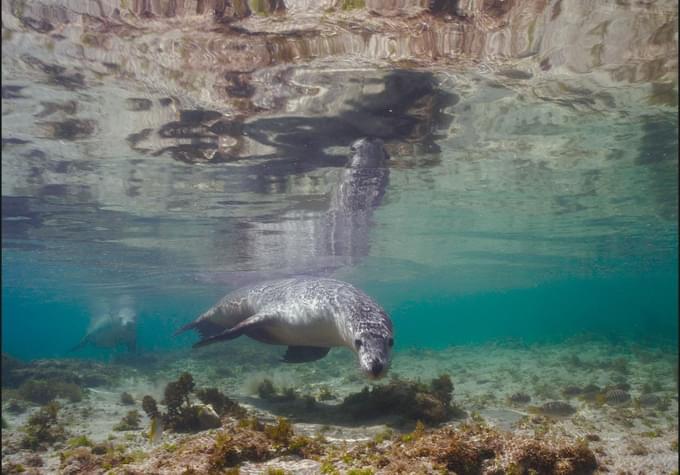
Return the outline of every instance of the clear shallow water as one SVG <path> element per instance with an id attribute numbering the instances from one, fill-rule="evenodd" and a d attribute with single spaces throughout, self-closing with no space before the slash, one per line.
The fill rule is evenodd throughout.
<path id="1" fill-rule="evenodd" d="M 3 54 L 2 265 L 3 350 L 25 359 L 63 355 L 85 331 L 98 306 L 129 295 L 139 316 L 140 349 L 153 351 L 189 345 L 189 338 L 171 339 L 172 332 L 232 288 L 255 279 L 300 273 L 333 275 L 355 283 L 377 298 L 394 317 L 398 347 L 438 347 L 507 338 L 533 340 L 566 338 L 586 331 L 605 336 L 675 341 L 677 333 L 677 83 L 662 75 L 630 81 L 600 77 L 597 63 L 580 75 L 574 66 L 554 72 L 534 63 L 507 64 L 507 58 L 488 58 L 479 65 L 473 53 L 455 64 L 434 60 L 424 68 L 412 45 L 404 48 L 399 65 L 379 47 L 315 49 L 315 39 L 276 38 L 297 52 L 269 48 L 272 64 L 237 68 L 239 57 L 204 72 L 211 84 L 196 83 L 202 64 L 221 58 L 222 50 L 243 40 L 232 32 L 197 33 L 196 54 L 165 48 L 179 44 L 172 23 L 149 23 L 146 32 L 128 37 L 64 22 L 62 36 L 20 27 L 8 22 Z M 349 145 L 364 135 L 384 138 L 391 155 L 382 203 L 341 237 L 329 233 L 326 218 L 333 190 L 341 180 Z M 157 58 L 147 51 L 151 44 L 168 54 Z M 665 12 L 646 11 L 652 24 Z M 251 29 L 266 29 L 262 19 L 253 19 Z M 443 34 L 448 26 L 437 24 L 432 35 Z M 311 47 L 309 57 L 294 48 Z M 405 68 L 404 58 L 417 62 Z M 83 356 L 106 354 L 93 350 Z"/>

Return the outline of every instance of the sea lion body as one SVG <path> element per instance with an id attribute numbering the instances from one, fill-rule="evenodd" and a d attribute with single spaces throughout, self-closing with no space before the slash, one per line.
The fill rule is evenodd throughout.
<path id="1" fill-rule="evenodd" d="M 99 348 L 115 348 L 121 345 L 125 345 L 129 352 L 135 352 L 137 348 L 137 338 L 136 317 L 135 312 L 128 308 L 124 308 L 114 315 L 108 315 L 98 318 L 93 325 L 77 345 L 69 351 L 77 351 L 87 346 L 91 346 Z"/>
<path id="2" fill-rule="evenodd" d="M 370 377 L 381 377 L 388 368 L 393 337 L 391 320 L 384 310 L 368 296 L 352 285 L 335 279 L 307 277 L 292 278 L 268 281 L 244 287 L 229 294 L 193 322 L 180 329 L 178 333 L 193 329 L 199 332 L 203 339 L 193 346 L 201 346 L 245 335 L 263 343 L 289 346 L 283 361 L 292 362 L 314 361 L 326 355 L 330 348 L 343 346 L 349 348 L 358 354 L 362 368 Z"/>

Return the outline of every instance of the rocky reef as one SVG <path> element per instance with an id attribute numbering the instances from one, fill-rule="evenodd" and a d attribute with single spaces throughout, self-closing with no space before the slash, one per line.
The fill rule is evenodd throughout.
<path id="1" fill-rule="evenodd" d="M 8 399 L 13 398 L 19 399 L 37 404 L 45 404 L 57 398 L 63 398 L 76 403 L 83 398 L 86 388 L 108 385 L 115 383 L 120 375 L 121 368 L 109 367 L 97 362 L 78 360 L 38 360 L 27 363 L 23 363 L 3 353 L 2 358 L 3 369 L 2 386 L 5 391 L 4 397 Z"/>
<path id="2" fill-rule="evenodd" d="M 271 425 L 263 424 L 256 420 L 245 419 L 240 422 L 228 419 L 220 430 L 189 437 L 170 452 L 158 449 L 142 462 L 125 466 L 129 473 L 140 473 L 146 470 L 154 471 L 159 469 L 190 470 L 200 473 L 265 463 L 272 471 L 286 459 L 311 462 L 306 466 L 316 473 L 387 473 L 448 471 L 462 474 L 531 473 L 587 474 L 594 473 L 598 466 L 595 455 L 585 442 L 546 441 L 529 437 L 513 437 L 482 424 L 463 424 L 459 429 L 443 428 L 429 430 L 419 424 L 414 432 L 398 437 L 388 436 L 366 442 L 357 442 L 338 447 L 330 443 L 322 436 L 313 438 L 297 435 L 286 420 L 282 419 Z"/>

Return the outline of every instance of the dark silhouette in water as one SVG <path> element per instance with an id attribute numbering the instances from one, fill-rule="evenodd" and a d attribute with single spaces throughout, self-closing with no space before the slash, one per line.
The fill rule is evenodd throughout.
<path id="1" fill-rule="evenodd" d="M 325 217 L 327 232 L 325 245 L 329 255 L 347 257 L 350 263 L 355 263 L 355 259 L 369 254 L 369 234 L 373 212 L 381 203 L 389 180 L 389 170 L 386 163 L 389 157 L 380 139 L 361 139 L 353 144 L 351 148 L 352 153 L 339 181 L 332 194 L 330 209 Z"/>
<path id="2" fill-rule="evenodd" d="M 312 210 L 301 207 L 288 210 L 273 219 L 256 221 L 238 231 L 244 235 L 239 240 L 241 254 L 249 256 L 249 260 L 261 261 L 260 268 L 274 268 L 266 271 L 215 273 L 200 275 L 201 280 L 239 286 L 265 279 L 302 274 L 320 276 L 329 276 L 340 267 L 356 263 L 369 253 L 369 237 L 373 212 L 381 203 L 389 181 L 388 156 L 381 139 L 365 138 L 357 141 L 352 145 L 346 167 L 342 170 L 330 193 L 330 202 L 326 211 Z"/>
<path id="3" fill-rule="evenodd" d="M 115 348 L 122 345 L 126 346 L 128 351 L 133 353 L 137 351 L 137 335 L 136 314 L 129 305 L 124 305 L 116 314 L 108 313 L 94 319 L 90 328 L 86 334 L 79 343 L 69 350 L 69 352 L 76 351 L 88 346 L 93 346 L 99 348 Z"/>

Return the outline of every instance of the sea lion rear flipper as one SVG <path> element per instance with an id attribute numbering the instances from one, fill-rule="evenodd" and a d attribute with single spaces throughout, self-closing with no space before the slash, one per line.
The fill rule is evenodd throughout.
<path id="1" fill-rule="evenodd" d="M 327 347 L 297 346 L 288 346 L 286 353 L 282 356 L 282 361 L 288 363 L 300 363 L 316 361 L 326 356 L 331 349 Z"/>
<path id="2" fill-rule="evenodd" d="M 256 313 L 231 328 L 203 339 L 193 345 L 193 349 L 204 346 L 220 341 L 225 341 L 237 338 L 247 331 L 267 322 L 271 317 L 271 315 L 264 313 Z"/>

